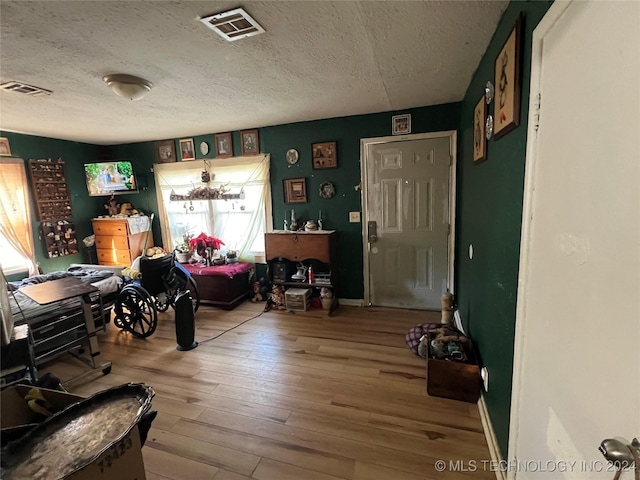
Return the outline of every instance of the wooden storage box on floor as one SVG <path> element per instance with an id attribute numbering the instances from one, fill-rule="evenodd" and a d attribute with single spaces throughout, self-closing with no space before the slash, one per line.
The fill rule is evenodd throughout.
<path id="1" fill-rule="evenodd" d="M 480 396 L 481 381 L 480 370 L 473 348 L 470 343 L 465 348 L 465 352 L 468 358 L 467 362 L 445 360 L 433 358 L 429 355 L 426 362 L 426 373 L 427 393 L 432 396 L 441 397 L 473 403 L 477 402 Z"/>

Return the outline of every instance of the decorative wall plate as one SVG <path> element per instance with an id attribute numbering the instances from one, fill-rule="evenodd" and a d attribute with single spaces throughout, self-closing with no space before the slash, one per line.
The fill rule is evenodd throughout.
<path id="1" fill-rule="evenodd" d="M 299 156 L 298 151 L 294 149 L 289 149 L 286 154 L 286 159 L 288 163 L 292 165 L 298 162 Z"/>
<path id="2" fill-rule="evenodd" d="M 322 198 L 327 198 L 327 199 L 331 198 L 335 195 L 336 191 L 335 190 L 335 186 L 330 182 L 325 182 L 321 184 L 319 189 L 319 193 Z"/>
<path id="3" fill-rule="evenodd" d="M 488 115 L 486 121 L 486 125 L 485 129 L 486 139 L 489 140 L 492 138 L 493 134 L 493 117 L 492 115 Z"/>
<path id="4" fill-rule="evenodd" d="M 200 150 L 203 155 L 207 155 L 209 151 L 209 145 L 205 142 L 204 141 L 200 143 Z"/>
<path id="5" fill-rule="evenodd" d="M 485 97 L 486 103 L 487 105 L 491 103 L 494 97 L 494 93 L 495 93 L 494 87 L 491 81 L 487 81 L 485 88 Z"/>

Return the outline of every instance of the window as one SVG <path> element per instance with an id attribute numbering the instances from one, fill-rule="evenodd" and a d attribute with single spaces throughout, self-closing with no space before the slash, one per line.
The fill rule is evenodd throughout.
<path id="1" fill-rule="evenodd" d="M 0 251 L 2 251 L 2 269 L 5 274 L 11 274 L 19 271 L 28 270 L 30 275 L 35 274 L 37 269 L 34 257 L 34 252 L 28 195 L 28 189 L 25 170 L 24 161 L 18 158 L 0 159 Z"/>
<path id="2" fill-rule="evenodd" d="M 225 250 L 238 250 L 240 259 L 251 262 L 264 262 L 264 233 L 271 224 L 271 197 L 269 179 L 269 156 L 264 157 L 237 157 L 229 159 L 208 161 L 209 167 L 199 162 L 158 164 L 154 166 L 163 236 L 166 248 L 173 248 L 178 244 L 185 232 L 196 236 L 202 232 L 221 239 L 225 244 Z M 244 199 L 189 200 L 173 201 L 169 199 L 172 192 L 178 194 L 185 195 L 194 188 L 207 186 L 199 180 L 205 167 L 211 174 L 210 188 L 217 188 L 224 185 L 227 192 L 233 194 L 243 192 Z"/>

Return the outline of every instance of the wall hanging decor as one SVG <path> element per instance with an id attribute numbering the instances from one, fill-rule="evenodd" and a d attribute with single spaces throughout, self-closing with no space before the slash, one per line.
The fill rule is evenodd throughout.
<path id="1" fill-rule="evenodd" d="M 403 114 L 401 115 L 397 115 L 392 117 L 392 135 L 402 135 L 411 133 L 411 114 Z"/>
<path id="2" fill-rule="evenodd" d="M 325 182 L 320 185 L 319 190 L 319 195 L 323 198 L 327 199 L 331 198 L 336 195 L 335 194 L 336 192 L 334 184 L 330 182 Z"/>
<path id="3" fill-rule="evenodd" d="M 192 138 L 188 139 L 183 139 L 178 142 L 180 142 L 181 160 L 186 161 L 195 160 L 195 152 L 194 143 Z"/>
<path id="4" fill-rule="evenodd" d="M 307 203 L 306 183 L 306 179 L 304 178 L 297 178 L 285 179 L 283 180 L 284 194 L 284 203 Z"/>
<path id="5" fill-rule="evenodd" d="M 165 140 L 156 142 L 156 157 L 157 163 L 169 163 L 177 161 L 175 149 L 175 144 L 174 140 Z"/>
<path id="6" fill-rule="evenodd" d="M 216 158 L 227 158 L 233 156 L 232 135 L 231 133 L 222 133 L 215 135 L 216 151 Z"/>
<path id="7" fill-rule="evenodd" d="M 477 104 L 474 110 L 473 133 L 473 159 L 474 163 L 478 163 L 486 159 L 486 148 L 485 127 L 487 107 L 485 96 L 483 96 Z"/>
<path id="8" fill-rule="evenodd" d="M 335 141 L 330 142 L 312 143 L 312 165 L 314 169 L 334 168 L 337 167 L 337 145 Z"/>
<path id="9" fill-rule="evenodd" d="M 297 163 L 299 158 L 299 154 L 297 150 L 292 148 L 293 149 L 289 149 L 286 153 L 286 159 L 288 164 L 293 165 Z"/>
<path id="10" fill-rule="evenodd" d="M 495 88 L 494 127 L 493 135 L 496 140 L 519 126 L 520 120 L 521 86 L 521 68 L 522 32 L 523 16 L 520 15 L 495 61 L 495 77 L 494 82 Z"/>
<path id="11" fill-rule="evenodd" d="M 242 153 L 244 155 L 252 155 L 260 153 L 258 129 L 241 131 Z"/>
<path id="12" fill-rule="evenodd" d="M 8 138 L 2 137 L 0 137 L 0 155 L 5 156 L 11 156 L 11 152 L 9 143 Z"/>

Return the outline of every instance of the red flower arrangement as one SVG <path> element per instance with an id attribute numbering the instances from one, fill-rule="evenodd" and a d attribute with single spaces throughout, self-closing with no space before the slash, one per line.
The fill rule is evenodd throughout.
<path id="1" fill-rule="evenodd" d="M 200 256 L 207 247 L 219 250 L 221 245 L 225 245 L 223 241 L 215 237 L 209 236 L 204 233 L 202 233 L 196 237 L 192 238 L 189 243 L 191 249 L 195 250 Z"/>

